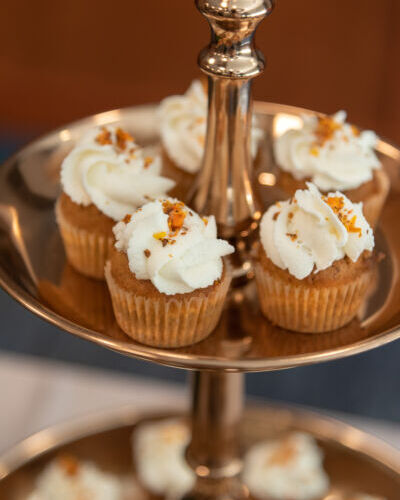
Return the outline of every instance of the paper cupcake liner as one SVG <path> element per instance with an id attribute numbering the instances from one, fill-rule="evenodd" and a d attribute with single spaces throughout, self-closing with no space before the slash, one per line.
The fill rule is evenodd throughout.
<path id="1" fill-rule="evenodd" d="M 356 315 L 361 306 L 369 288 L 371 276 L 371 271 L 362 272 L 353 282 L 323 287 L 318 286 L 312 287 L 301 283 L 297 284 L 284 282 L 280 277 L 266 270 L 261 264 L 257 263 L 255 267 L 255 272 L 259 298 L 262 312 L 271 322 L 285 329 L 307 333 L 316 333 L 329 331 L 337 329 L 349 323 Z"/>
<path id="2" fill-rule="evenodd" d="M 79 272 L 88 277 L 99 279 L 104 279 L 104 267 L 110 254 L 113 244 L 113 240 L 112 236 L 109 237 L 73 226 L 63 215 L 58 201 L 56 204 L 56 217 L 65 249 L 67 258 L 70 264 Z"/>
<path id="3" fill-rule="evenodd" d="M 144 344 L 157 347 L 172 348 L 181 347 L 194 344 L 206 338 L 216 326 L 220 317 L 231 280 L 230 268 L 225 272 L 224 279 L 208 293 L 193 297 L 190 293 L 178 299 L 173 296 L 163 295 L 159 297 L 147 297 L 135 294 L 120 287 L 115 281 L 111 272 L 111 263 L 107 262 L 105 269 L 105 275 L 111 296 L 116 320 L 122 330 L 133 339 Z"/>
<path id="4" fill-rule="evenodd" d="M 378 188 L 376 193 L 363 200 L 363 213 L 366 219 L 372 228 L 375 228 L 377 224 L 385 202 L 390 188 L 390 180 L 387 174 L 382 169 L 376 172 L 377 189 Z"/>

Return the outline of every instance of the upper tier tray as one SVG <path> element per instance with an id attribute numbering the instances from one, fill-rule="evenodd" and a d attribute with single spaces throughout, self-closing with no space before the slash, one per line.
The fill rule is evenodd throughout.
<path id="1" fill-rule="evenodd" d="M 173 366 L 194 369 L 215 369 L 247 371 L 263 371 L 280 369 L 335 359 L 364 351 L 387 343 L 400 337 L 400 279 L 399 275 L 400 255 L 400 150 L 387 142 L 380 141 L 377 148 L 380 157 L 391 179 L 391 190 L 376 236 L 378 250 L 385 253 L 386 257 L 380 264 L 376 283 L 357 320 L 337 331 L 316 335 L 292 333 L 273 326 L 260 314 L 253 282 L 233 290 L 217 330 L 207 340 L 188 348 L 166 350 L 148 347 L 131 341 L 118 327 L 115 322 L 106 286 L 103 282 L 93 281 L 78 274 L 67 264 L 54 216 L 54 204 L 59 192 L 59 171 L 60 163 L 75 141 L 85 130 L 96 125 L 118 123 L 132 133 L 138 141 L 144 144 L 157 144 L 157 122 L 156 107 L 151 105 L 106 112 L 90 117 L 57 130 L 33 142 L 7 161 L 0 170 L 0 285 L 31 311 L 68 332 L 127 355 Z M 299 124 L 299 115 L 310 111 L 287 106 L 257 102 L 254 107 L 267 134 L 257 166 L 258 189 L 266 207 L 282 195 L 273 187 L 275 180 L 271 144 L 274 137 Z"/>

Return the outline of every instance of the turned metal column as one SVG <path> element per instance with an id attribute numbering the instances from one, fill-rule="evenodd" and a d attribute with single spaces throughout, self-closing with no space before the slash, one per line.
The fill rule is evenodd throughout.
<path id="1" fill-rule="evenodd" d="M 255 31 L 259 23 L 271 12 L 273 5 L 272 0 L 196 0 L 197 7 L 208 21 L 211 29 L 211 43 L 200 53 L 198 61 L 200 68 L 208 77 L 208 120 L 205 150 L 202 167 L 197 180 L 195 193 L 192 197 L 191 203 L 198 212 L 215 215 L 219 228 L 219 233 L 222 237 L 233 239 L 242 231 L 248 229 L 252 221 L 259 219 L 260 213 L 253 187 L 252 161 L 250 151 L 251 97 L 251 79 L 260 74 L 264 68 L 264 59 L 259 51 L 255 49 L 253 40 Z"/>
<path id="2" fill-rule="evenodd" d="M 238 499 L 247 497 L 247 490 L 240 484 L 239 475 L 242 469 L 242 462 L 240 450 L 239 429 L 242 415 L 244 390 L 243 386 L 244 376 L 240 373 L 210 372 L 194 372 L 193 379 L 192 427 L 192 440 L 187 450 L 187 459 L 197 476 L 197 482 L 192 492 L 185 496 L 186 500 L 193 499 L 197 500 L 220 499 Z"/>
<path id="3" fill-rule="evenodd" d="M 254 46 L 254 33 L 259 23 L 272 11 L 273 0 L 196 0 L 197 7 L 206 18 L 211 28 L 211 42 L 199 55 L 199 66 L 208 77 L 208 113 L 206 141 L 202 168 L 198 176 L 191 202 L 194 208 L 200 213 L 215 215 L 220 235 L 231 240 L 240 251 L 239 238 L 248 235 L 250 226 L 261 217 L 253 187 L 253 172 L 250 145 L 251 111 L 251 80 L 264 69 L 264 59 Z M 239 373 L 211 372 L 194 373 L 192 415 L 192 440 L 187 451 L 187 459 L 197 476 L 197 484 L 187 499 L 217 499 L 243 498 L 247 497 L 247 490 L 240 482 L 239 477 L 242 467 L 239 437 L 239 426 L 242 414 L 243 398 L 243 375 Z M 240 272 L 240 256 L 236 267 Z"/>
<path id="4" fill-rule="evenodd" d="M 201 69 L 208 77 L 208 116 L 206 142 L 202 168 L 198 176 L 191 203 L 199 213 L 212 214 L 216 217 L 220 235 L 231 240 L 240 251 L 240 235 L 246 237 L 253 223 L 261 217 L 253 186 L 253 172 L 250 145 L 251 111 L 251 79 L 261 73 L 264 68 L 264 59 L 254 46 L 254 33 L 259 23 L 272 11 L 273 0 L 196 0 L 197 7 L 208 21 L 211 29 L 211 44 L 200 53 L 198 62 Z M 197 482 L 193 491 L 187 495 L 186 499 L 239 499 L 248 496 L 246 488 L 241 485 L 239 478 L 242 467 L 239 434 L 243 397 L 243 374 L 221 372 L 195 372 L 194 377 L 192 415 L 192 439 L 187 451 L 188 462 L 197 474 Z M 240 272 L 240 256 L 235 267 Z"/>

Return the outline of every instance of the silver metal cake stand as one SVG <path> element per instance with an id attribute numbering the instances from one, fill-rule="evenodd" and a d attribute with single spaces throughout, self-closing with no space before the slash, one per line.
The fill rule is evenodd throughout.
<path id="1" fill-rule="evenodd" d="M 70 268 L 66 262 L 54 215 L 54 202 L 59 192 L 59 169 L 61 160 L 84 131 L 94 125 L 117 123 L 130 131 L 142 144 L 154 144 L 158 142 L 156 107 L 151 105 L 111 111 L 93 116 L 57 130 L 32 143 L 8 160 L 0 170 L 0 280 L 2 287 L 27 308 L 42 318 L 71 333 L 123 354 L 171 366 L 193 370 L 192 439 L 187 451 L 187 460 L 197 474 L 197 485 L 189 498 L 242 498 L 249 494 L 238 479 L 242 466 L 239 435 L 243 403 L 243 372 L 276 370 L 341 358 L 380 346 L 400 337 L 400 232 L 395 230 L 400 214 L 400 150 L 388 142 L 380 141 L 376 150 L 391 180 L 391 189 L 377 234 L 377 247 L 387 256 L 380 264 L 374 287 L 357 319 L 345 327 L 329 333 L 311 335 L 289 332 L 273 326 L 260 315 L 247 251 L 263 210 L 282 195 L 274 188 L 275 178 L 271 142 L 287 129 L 298 124 L 300 114 L 308 111 L 288 106 L 256 102 L 254 108 L 266 137 L 255 165 L 251 162 L 248 144 L 251 107 L 250 91 L 251 79 L 262 71 L 264 65 L 262 56 L 254 49 L 253 36 L 257 25 L 272 9 L 272 2 L 265 0 L 197 0 L 196 5 L 211 25 L 212 42 L 199 56 L 199 66 L 209 77 L 209 111 L 204 163 L 189 201 L 199 213 L 215 214 L 221 235 L 235 242 L 239 257 L 235 263 L 237 277 L 218 327 L 205 341 L 187 348 L 165 350 L 141 345 L 128 338 L 116 325 L 105 283 L 86 279 Z"/>

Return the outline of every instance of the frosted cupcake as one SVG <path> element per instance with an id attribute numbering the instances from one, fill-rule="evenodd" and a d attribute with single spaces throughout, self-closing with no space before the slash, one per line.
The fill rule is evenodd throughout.
<path id="1" fill-rule="evenodd" d="M 125 333 L 141 343 L 161 347 L 180 347 L 198 342 L 209 335 L 218 322 L 231 279 L 229 265 L 221 258 L 233 252 L 234 248 L 225 241 L 217 238 L 215 217 L 202 218 L 177 199 L 167 198 L 148 203 L 116 225 L 114 229 L 116 240 L 115 248 L 106 267 L 106 278 L 111 294 L 115 316 L 119 325 Z"/>
<path id="2" fill-rule="evenodd" d="M 243 480 L 253 496 L 259 499 L 274 500 L 308 500 L 319 499 L 329 491 L 329 479 L 323 468 L 323 455 L 316 442 L 310 435 L 302 433 L 294 433 L 284 438 L 260 442 L 249 449 L 244 459 Z"/>
<path id="3" fill-rule="evenodd" d="M 163 495 L 169 500 L 179 499 L 194 486 L 195 478 L 194 472 L 188 465 L 185 458 L 185 452 L 190 440 L 190 433 L 188 427 L 182 419 L 169 419 L 139 425 L 133 435 L 134 460 L 139 481 L 152 493 L 156 495 Z"/>
<path id="4" fill-rule="evenodd" d="M 37 482 L 36 489 L 28 498 L 28 500 L 52 500 L 56 499 L 69 500 L 79 500 L 83 499 L 98 500 L 123 500 L 129 498 L 124 496 L 124 489 L 121 481 L 112 475 L 99 470 L 95 465 L 89 462 L 80 462 L 73 457 L 67 456 L 61 456 L 50 463 L 39 476 Z"/>
<path id="5" fill-rule="evenodd" d="M 184 198 L 201 166 L 204 150 L 206 132 L 208 105 L 205 87 L 200 80 L 194 80 L 185 94 L 168 97 L 162 101 L 159 108 L 160 128 L 163 162 L 163 172 L 169 177 L 177 181 L 177 186 L 173 194 L 180 198 Z M 254 117 L 251 135 L 251 150 L 253 158 L 256 157 L 259 143 L 263 135 L 263 131 L 258 126 Z"/>
<path id="6" fill-rule="evenodd" d="M 373 228 L 376 225 L 389 190 L 389 178 L 383 170 L 380 162 L 374 151 L 377 141 L 377 137 L 373 131 L 360 131 L 355 127 L 345 122 L 346 114 L 343 110 L 330 117 L 320 117 L 313 115 L 304 115 L 302 128 L 289 130 L 277 139 L 274 144 L 275 158 L 280 169 L 276 185 L 281 188 L 289 198 L 293 196 L 296 190 L 305 188 L 305 181 L 312 181 L 322 192 L 341 191 L 353 202 L 363 202 L 363 214 Z"/>
<path id="7" fill-rule="evenodd" d="M 363 215 L 361 204 L 354 204 L 340 192 L 330 193 L 326 196 L 321 195 L 315 185 L 307 182 L 307 189 L 297 191 L 292 199 L 272 205 L 263 216 L 260 226 L 260 244 L 258 250 L 258 257 L 255 267 L 259 298 L 263 314 L 278 326 L 294 331 L 314 333 L 333 330 L 346 324 L 354 318 L 360 308 L 367 293 L 373 276 L 376 260 L 373 250 L 374 246 L 373 232 Z"/>
<path id="8" fill-rule="evenodd" d="M 131 212 L 151 198 L 162 196 L 174 186 L 174 182 L 160 175 L 161 167 L 161 158 L 147 156 L 146 151 L 138 146 L 130 134 L 118 127 L 110 126 L 90 130 L 77 144 L 63 161 L 61 171 L 61 182 L 63 190 L 56 204 L 56 215 L 68 260 L 73 267 L 84 275 L 95 278 L 103 278 L 105 265 L 113 240 L 112 229 L 116 222 L 122 219 L 126 213 Z"/>

